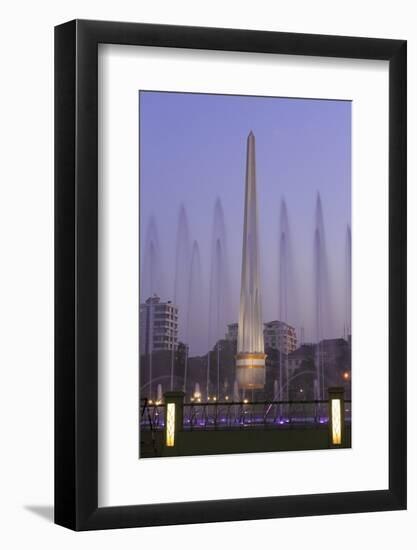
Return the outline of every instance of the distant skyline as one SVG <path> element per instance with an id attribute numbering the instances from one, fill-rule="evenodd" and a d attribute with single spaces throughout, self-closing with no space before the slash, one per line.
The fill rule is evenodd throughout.
<path id="1" fill-rule="evenodd" d="M 227 240 L 228 292 L 223 334 L 227 323 L 238 321 L 241 267 L 246 144 L 248 133 L 253 130 L 256 141 L 256 161 L 261 258 L 262 304 L 264 322 L 279 319 L 279 248 L 281 200 L 285 199 L 291 233 L 294 281 L 296 308 L 290 305 L 288 322 L 296 327 L 299 335 L 303 326 L 305 341 L 315 341 L 314 256 L 315 213 L 317 192 L 321 197 L 328 262 L 333 326 L 326 328 L 325 338 L 342 337 L 346 320 L 346 231 L 351 222 L 351 102 L 345 101 L 234 96 L 161 92 L 140 92 L 140 202 L 141 300 L 147 299 L 149 273 L 145 276 L 145 259 L 150 220 L 153 219 L 151 233 L 157 232 L 159 264 L 154 275 L 153 290 L 164 300 L 173 300 L 175 295 L 176 241 L 179 212 L 182 204 L 188 220 L 190 247 L 195 240 L 198 244 L 199 262 L 198 288 L 193 294 L 201 323 L 193 322 L 187 338 L 195 341 L 195 353 L 204 352 L 210 313 L 208 300 L 210 283 L 214 213 L 216 201 L 221 203 Z"/>

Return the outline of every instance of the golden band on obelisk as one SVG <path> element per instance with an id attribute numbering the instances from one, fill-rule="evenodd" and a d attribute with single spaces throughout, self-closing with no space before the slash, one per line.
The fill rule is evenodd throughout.
<path id="1" fill-rule="evenodd" d="M 266 354 L 244 353 L 240 353 L 236 355 L 237 378 L 239 385 L 242 389 L 264 389 L 264 375 Z M 258 371 L 262 368 L 262 372 Z M 261 373 L 261 377 L 257 376 Z"/>
<path id="2" fill-rule="evenodd" d="M 265 384 L 265 361 L 261 296 L 260 257 L 258 229 L 258 214 L 256 184 L 255 139 L 253 132 L 250 132 L 247 141 L 246 177 L 245 188 L 244 226 L 243 233 L 242 262 L 241 287 L 236 364 L 236 379 L 240 389 L 263 389 Z"/>

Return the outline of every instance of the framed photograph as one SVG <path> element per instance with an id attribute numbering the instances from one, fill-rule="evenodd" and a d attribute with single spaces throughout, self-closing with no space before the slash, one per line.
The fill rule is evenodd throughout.
<path id="1" fill-rule="evenodd" d="M 394 40 L 76 20 L 55 28 L 55 306 L 55 523 L 76 530 L 84 530 L 406 509 L 406 41 Z"/>

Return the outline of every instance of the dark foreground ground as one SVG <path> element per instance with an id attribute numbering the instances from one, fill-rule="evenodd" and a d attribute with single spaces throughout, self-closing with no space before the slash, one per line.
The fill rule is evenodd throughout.
<path id="1" fill-rule="evenodd" d="M 329 430 L 327 424 L 317 426 L 303 426 L 275 428 L 255 428 L 251 427 L 240 429 L 201 430 L 181 431 L 176 434 L 175 447 L 171 448 L 165 446 L 165 434 L 163 430 L 155 431 L 141 430 L 141 439 L 140 458 L 146 458 L 168 456 L 185 456 L 256 452 L 294 451 L 327 449 L 331 448 Z M 351 424 L 345 424 L 344 441 L 338 448 L 351 448 Z"/>

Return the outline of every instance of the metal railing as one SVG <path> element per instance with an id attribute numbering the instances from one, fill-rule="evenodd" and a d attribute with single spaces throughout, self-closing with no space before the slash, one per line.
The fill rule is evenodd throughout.
<path id="1" fill-rule="evenodd" d="M 299 426 L 316 428 L 328 423 L 328 400 L 296 401 L 277 401 L 251 402 L 246 400 L 237 402 L 227 401 L 222 402 L 190 403 L 183 403 L 183 430 L 243 429 L 253 428 L 274 429 L 290 429 Z M 146 399 L 141 401 L 140 418 L 140 429 L 153 431 L 164 430 L 166 405 L 162 402 L 149 404 Z M 344 408 L 345 422 L 350 423 L 351 417 L 351 400 L 344 400 Z"/>

